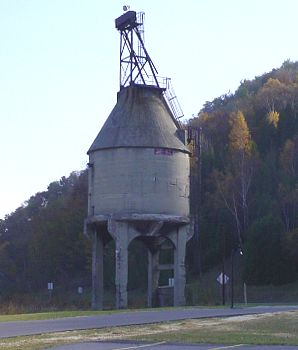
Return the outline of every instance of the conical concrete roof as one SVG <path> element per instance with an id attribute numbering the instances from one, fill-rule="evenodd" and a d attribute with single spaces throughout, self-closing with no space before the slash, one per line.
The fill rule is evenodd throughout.
<path id="1" fill-rule="evenodd" d="M 175 121 L 164 99 L 161 89 L 153 87 L 135 85 L 127 87 L 122 90 L 118 93 L 118 101 L 90 148 L 88 154 L 95 151 L 108 148 L 131 147 L 160 148 L 166 148 L 179 150 L 185 152 L 190 152 L 178 136 L 178 129 Z"/>

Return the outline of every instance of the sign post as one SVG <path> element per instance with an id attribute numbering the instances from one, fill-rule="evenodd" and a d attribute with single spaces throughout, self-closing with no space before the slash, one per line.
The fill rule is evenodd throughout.
<path id="1" fill-rule="evenodd" d="M 222 304 L 225 305 L 225 286 L 229 280 L 229 278 L 225 273 L 221 272 L 217 278 L 218 283 L 222 286 Z"/>

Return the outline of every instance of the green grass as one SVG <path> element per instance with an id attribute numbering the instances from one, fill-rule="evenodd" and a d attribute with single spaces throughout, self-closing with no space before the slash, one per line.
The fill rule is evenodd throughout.
<path id="1" fill-rule="evenodd" d="M 201 277 L 193 276 L 189 276 L 185 291 L 187 303 L 189 305 L 222 305 L 222 289 L 217 280 L 217 276 L 222 272 L 222 265 L 220 264 L 203 273 Z M 296 303 L 298 302 L 298 279 L 297 281 L 282 285 L 259 285 L 255 286 L 251 285 L 247 285 L 247 298 L 249 304 L 254 303 L 258 304 L 263 303 L 279 304 Z M 244 293 L 243 282 L 240 269 L 236 267 L 234 279 L 234 299 L 235 303 L 244 303 Z M 227 283 L 225 292 L 226 298 L 226 304 L 229 304 L 231 299 L 231 287 L 230 282 Z M 226 262 L 226 274 L 230 277 L 230 269 L 231 265 L 228 259 Z"/>
<path id="2" fill-rule="evenodd" d="M 187 343 L 238 344 L 298 345 L 298 311 L 271 314 L 238 316 L 235 317 L 191 320 L 136 326 L 118 327 L 94 330 L 73 331 L 22 337 L 16 337 L 1 339 L 0 346 L 0 350 L 39 350 L 59 345 L 90 341 L 94 341 L 135 339 L 141 341 L 157 342 L 161 341 Z"/>
<path id="3" fill-rule="evenodd" d="M 0 322 L 21 321 L 40 320 L 53 319 L 69 317 L 89 316 L 98 315 L 106 315 L 110 314 L 127 312 L 148 311 L 157 311 L 169 309 L 174 309 L 173 307 L 153 309 L 148 308 L 140 309 L 135 309 L 113 310 L 96 311 L 92 310 L 80 310 L 58 311 L 54 311 L 35 313 L 31 313 L 7 315 L 0 315 Z M 180 308 L 175 308 L 176 310 Z"/>
<path id="4" fill-rule="evenodd" d="M 68 317 L 87 316 L 97 315 L 104 314 L 109 314 L 113 312 L 114 311 L 93 311 L 89 310 L 85 311 L 81 311 L 77 310 L 79 311 L 61 311 L 53 312 L 31 313 L 26 314 L 4 315 L 0 315 L 0 322 L 19 321 L 39 320 L 52 319 Z"/>
<path id="5" fill-rule="evenodd" d="M 202 320 L 183 321 L 179 331 L 175 326 L 173 330 L 166 331 L 166 327 L 161 333 L 137 336 L 133 338 L 144 341 L 160 341 L 190 343 L 206 343 L 229 344 L 266 344 L 271 345 L 275 344 L 284 345 L 298 345 L 298 312 L 285 312 L 283 313 L 238 317 Z M 176 327 L 179 323 L 179 322 L 176 323 Z"/>
<path id="6" fill-rule="evenodd" d="M 99 311 L 89 310 L 79 310 L 57 311 L 53 311 L 32 313 L 14 314 L 10 314 L 0 315 L 0 322 L 20 321 L 41 320 L 53 319 L 69 317 L 89 316 L 100 315 L 107 315 L 117 313 L 129 312 L 148 311 L 155 311 L 168 310 L 181 309 L 194 308 L 193 306 L 186 306 L 184 307 L 174 307 L 152 308 L 135 309 L 113 310 L 103 310 Z M 250 304 L 246 305 L 242 304 L 238 304 L 234 307 L 251 307 L 260 306 L 260 304 Z M 220 305 L 216 306 L 208 306 L 208 308 L 229 308 L 229 305 L 225 306 Z M 278 304 L 269 303 L 267 304 L 262 304 L 262 306 L 268 305 L 269 306 L 276 305 Z M 206 306 L 195 306 L 195 308 L 202 308 L 206 308 Z"/>

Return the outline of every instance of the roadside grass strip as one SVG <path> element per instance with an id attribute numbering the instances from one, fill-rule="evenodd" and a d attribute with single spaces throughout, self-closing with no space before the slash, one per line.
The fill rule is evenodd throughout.
<path id="1" fill-rule="evenodd" d="M 0 315 L 0 322 L 21 321 L 42 320 L 62 318 L 71 317 L 92 316 L 99 315 L 109 315 L 114 314 L 125 313 L 140 312 L 140 311 L 144 312 L 156 311 L 156 308 L 143 308 L 139 309 L 135 309 L 113 310 L 102 310 L 98 311 L 90 310 L 80 310 L 58 311 L 54 311 L 33 313 L 13 314 L 4 314 Z M 158 311 L 163 310 L 173 310 L 186 309 L 191 307 L 165 307 L 163 308 L 159 308 Z M 201 307 L 195 307 L 198 308 L 203 308 Z"/>
<path id="2" fill-rule="evenodd" d="M 54 311 L 49 312 L 31 313 L 8 315 L 0 315 L 0 322 L 19 321 L 43 320 L 71 317 L 89 316 L 100 315 L 107 315 L 119 312 L 125 312 L 121 310 L 113 311 L 114 310 L 108 311 L 96 311 L 88 310 L 80 311 L 77 310 L 73 311 L 62 311 L 52 312 Z"/>
<path id="3" fill-rule="evenodd" d="M 143 334 L 132 339 L 147 341 L 160 341 L 190 343 L 207 343 L 230 344 L 237 344 L 284 345 L 298 345 L 298 311 L 290 312 L 284 312 L 269 314 L 252 315 L 238 316 L 226 318 L 217 318 L 190 320 L 179 321 L 181 322 L 159 324 L 160 331 L 150 335 Z"/>

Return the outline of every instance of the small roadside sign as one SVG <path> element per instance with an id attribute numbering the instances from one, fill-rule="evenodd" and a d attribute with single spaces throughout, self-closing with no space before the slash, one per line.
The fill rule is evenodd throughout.
<path id="1" fill-rule="evenodd" d="M 229 282 L 229 277 L 225 274 L 224 274 L 221 272 L 217 278 L 217 280 L 221 285 L 226 284 L 227 284 L 228 280 Z"/>

